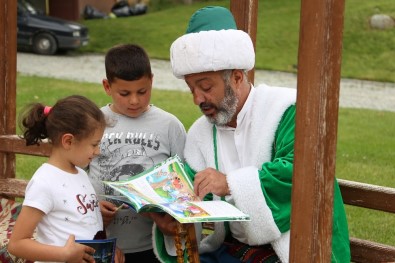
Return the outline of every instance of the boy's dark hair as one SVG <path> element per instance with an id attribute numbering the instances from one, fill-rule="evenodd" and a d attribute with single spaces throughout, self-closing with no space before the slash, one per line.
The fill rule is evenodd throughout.
<path id="1" fill-rule="evenodd" d="M 151 78 L 152 76 L 150 61 L 148 56 L 144 49 L 137 45 L 131 44 L 123 44 L 112 47 L 108 52 L 105 57 L 105 63 L 106 77 L 110 84 L 116 79 L 120 79 L 128 81 L 132 81 L 141 79 L 142 77 L 146 77 Z"/>
<path id="2" fill-rule="evenodd" d="M 20 126 L 27 145 L 39 144 L 44 139 L 48 138 L 51 143 L 55 145 L 59 144 L 63 134 L 68 133 L 73 134 L 78 140 L 83 139 L 90 135 L 98 128 L 102 128 L 106 126 L 106 123 L 104 115 L 97 105 L 85 97 L 77 95 L 73 95 L 68 97 L 58 100 L 56 104 L 51 108 L 49 112 L 45 112 L 45 106 L 40 103 L 34 103 L 27 106 L 25 110 L 21 115 L 20 120 Z"/>

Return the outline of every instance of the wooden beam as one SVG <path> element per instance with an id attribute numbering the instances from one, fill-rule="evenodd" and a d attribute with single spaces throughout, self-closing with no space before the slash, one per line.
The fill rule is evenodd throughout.
<path id="1" fill-rule="evenodd" d="M 344 0 L 302 0 L 299 41 L 297 94 L 294 171 L 292 193 L 292 203 L 290 253 L 290 262 L 330 262 L 331 256 L 332 220 L 333 204 L 333 193 L 335 166 L 340 75 L 344 5 Z"/>
<path id="2" fill-rule="evenodd" d="M 395 188 L 392 188 L 362 183 L 338 179 L 338 180 L 344 203 L 355 206 L 378 210 L 386 212 L 395 213 Z"/>
<path id="3" fill-rule="evenodd" d="M 39 146 L 37 145 L 26 146 L 26 144 L 25 140 L 16 135 L 0 135 L 0 152 L 22 154 L 38 156 L 49 156 L 51 152 L 52 146 L 48 143 L 41 143 Z"/>
<path id="4" fill-rule="evenodd" d="M 4 179 L 0 179 L 0 196 L 4 198 L 7 198 L 12 199 L 16 197 L 24 197 L 25 193 L 25 190 L 28 183 L 28 180 L 17 179 L 13 178 L 8 178 Z"/>
<path id="5" fill-rule="evenodd" d="M 0 135 L 7 134 L 16 134 L 16 54 L 17 44 L 16 39 L 17 25 L 16 21 L 17 11 L 17 1 L 13 0 L 4 0 L 0 6 L 0 86 Z M 15 177 L 15 154 L 11 153 L 0 153 L 0 178 Z"/>
<path id="6" fill-rule="evenodd" d="M 249 34 L 252 40 L 255 49 L 256 44 L 257 24 L 258 4 L 258 0 L 230 0 L 230 9 L 235 19 L 238 29 L 242 30 Z M 248 72 L 250 82 L 254 84 L 254 69 Z"/>
<path id="7" fill-rule="evenodd" d="M 352 262 L 359 263 L 383 262 L 395 262 L 395 247 L 390 246 L 370 241 L 360 239 L 356 238 L 350 238 L 351 258 Z"/>

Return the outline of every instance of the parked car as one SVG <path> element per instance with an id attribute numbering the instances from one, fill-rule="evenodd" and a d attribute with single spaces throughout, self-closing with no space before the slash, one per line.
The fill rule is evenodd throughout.
<path id="1" fill-rule="evenodd" d="M 89 39 L 88 32 L 88 28 L 81 24 L 45 15 L 42 11 L 35 8 L 32 4 L 25 0 L 18 0 L 17 13 L 17 42 L 18 48 L 30 48 L 36 53 L 46 55 L 53 55 L 59 50 L 72 50 L 88 44 Z"/>

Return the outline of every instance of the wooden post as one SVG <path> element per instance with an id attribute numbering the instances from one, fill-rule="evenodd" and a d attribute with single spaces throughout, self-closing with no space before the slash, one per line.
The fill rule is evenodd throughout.
<path id="1" fill-rule="evenodd" d="M 17 1 L 13 0 L 4 0 L 0 7 L 0 33 L 0 116 L 1 120 L 0 125 L 0 135 L 11 134 L 16 134 L 16 54 L 17 44 L 16 40 L 17 24 Z M 15 153 L 0 153 L 0 178 L 15 177 Z"/>
<path id="2" fill-rule="evenodd" d="M 185 248 L 187 252 L 188 258 L 187 262 L 192 263 L 199 263 L 200 261 L 197 242 L 195 232 L 195 227 L 193 223 L 186 223 L 184 224 L 177 222 L 176 229 L 175 242 L 177 257 L 177 263 L 184 263 L 184 252 L 182 248 L 182 240 L 185 240 Z"/>
<path id="3" fill-rule="evenodd" d="M 242 30 L 249 34 L 252 40 L 255 49 L 256 44 L 257 22 L 258 4 L 258 0 L 230 0 L 230 9 L 235 19 L 238 29 Z M 254 68 L 249 73 L 249 79 L 251 83 L 254 83 Z"/>
<path id="4" fill-rule="evenodd" d="M 335 165 L 339 93 L 343 23 L 344 5 L 344 0 L 325 0 L 321 1 L 309 0 L 302 0 L 300 26 L 298 64 L 297 99 L 295 152 L 292 199 L 290 262 L 330 262 L 331 255 L 333 192 Z"/>

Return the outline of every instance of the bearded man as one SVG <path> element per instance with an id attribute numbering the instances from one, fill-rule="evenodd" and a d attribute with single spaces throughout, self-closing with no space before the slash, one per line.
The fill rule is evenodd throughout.
<path id="1" fill-rule="evenodd" d="M 171 64 L 174 75 L 185 80 L 193 96 L 193 101 L 201 110 L 203 114 L 189 129 L 184 153 L 187 171 L 193 180 L 196 194 L 202 199 L 211 200 L 222 199 L 234 205 L 245 213 L 250 215 L 251 221 L 216 223 L 213 233 L 204 237 L 200 235 L 200 226 L 197 227 L 200 258 L 201 262 L 288 262 L 289 256 L 292 176 L 293 170 L 296 90 L 292 89 L 262 85 L 255 87 L 249 82 L 247 72 L 254 67 L 255 53 L 250 36 L 237 28 L 233 16 L 227 8 L 210 6 L 199 10 L 191 17 L 186 34 L 177 39 L 171 46 Z M 350 262 L 349 240 L 347 223 L 342 198 L 337 182 L 335 181 L 334 207 L 333 222 L 332 253 L 332 262 Z M 162 262 L 174 262 L 175 250 L 170 237 L 174 232 L 167 216 L 154 215 L 152 219 L 156 221 L 154 251 Z"/>

